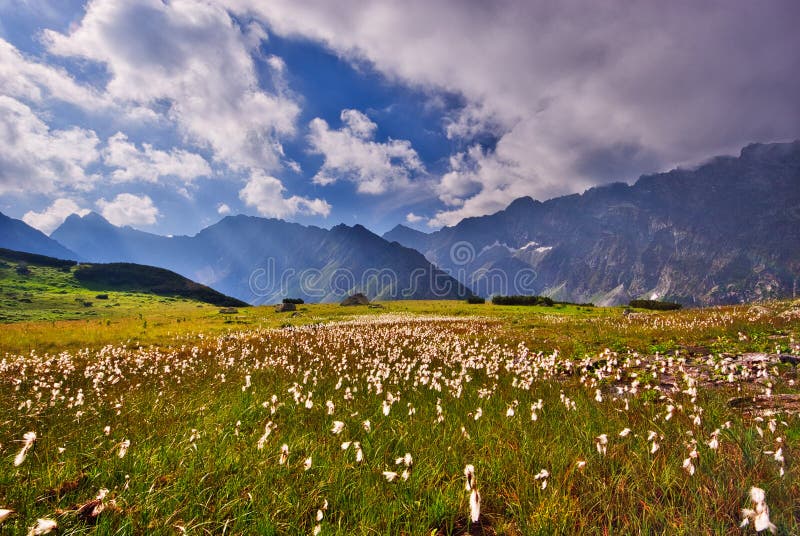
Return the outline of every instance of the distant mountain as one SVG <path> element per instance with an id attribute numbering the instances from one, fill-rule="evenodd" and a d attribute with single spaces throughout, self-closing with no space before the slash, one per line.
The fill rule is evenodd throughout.
<path id="1" fill-rule="evenodd" d="M 489 216 L 465 219 L 456 225 L 428 234 L 398 226 L 383 237 L 417 249 L 430 260 L 481 295 L 517 293 L 542 294 L 565 300 L 615 305 L 639 297 L 675 300 L 687 304 L 720 304 L 795 296 L 800 290 L 800 142 L 778 144 L 753 144 L 743 149 L 739 157 L 718 157 L 697 168 L 643 176 L 632 186 L 620 183 L 590 189 L 581 195 L 572 195 L 540 202 L 527 197 L 515 200 L 504 210 Z"/>
<path id="2" fill-rule="evenodd" d="M 272 219 L 244 216 L 230 216 L 192 236 L 164 237 L 128 228 L 116 227 L 97 214 L 71 215 L 51 236 L 75 250 L 85 259 L 98 262 L 125 261 L 164 267 L 250 303 L 274 303 L 285 297 L 300 297 L 307 301 L 337 301 L 354 292 L 363 292 L 371 299 L 415 299 L 462 298 L 472 294 L 470 290 L 429 263 L 419 252 L 385 240 L 359 225 L 352 227 L 339 225 L 329 230 Z"/>
<path id="3" fill-rule="evenodd" d="M 78 259 L 77 255 L 40 231 L 28 225 L 24 221 L 12 218 L 0 213 L 0 248 L 35 253 L 65 259 Z"/>

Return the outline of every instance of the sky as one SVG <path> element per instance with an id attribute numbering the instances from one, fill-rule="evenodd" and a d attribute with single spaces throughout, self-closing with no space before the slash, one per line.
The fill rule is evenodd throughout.
<path id="1" fill-rule="evenodd" d="M 615 181 L 633 182 L 641 174 L 697 165 L 715 155 L 736 154 L 745 144 L 800 139 L 800 2 L 793 0 L 628 1 L 434 0 L 375 1 L 357 0 L 91 0 L 0 0 L 0 210 L 49 234 L 71 213 L 99 212 L 111 222 L 161 234 L 193 234 L 225 216 L 239 214 L 273 217 L 324 227 L 359 223 L 381 234 L 400 222 L 425 232 L 499 210 L 521 195 L 543 200 Z"/>

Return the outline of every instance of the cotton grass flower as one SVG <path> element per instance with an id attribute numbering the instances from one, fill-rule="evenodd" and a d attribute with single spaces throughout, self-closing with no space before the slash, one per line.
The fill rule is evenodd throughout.
<path id="1" fill-rule="evenodd" d="M 392 482 L 398 475 L 398 473 L 393 471 L 383 471 L 383 475 L 386 479 L 388 482 Z"/>
<path id="2" fill-rule="evenodd" d="M 466 491 L 470 491 L 476 486 L 475 475 L 475 468 L 471 463 L 465 466 L 463 473 L 465 477 L 465 487 Z"/>
<path id="3" fill-rule="evenodd" d="M 19 467 L 25 460 L 28 452 L 33 446 L 35 442 L 37 437 L 35 432 L 30 431 L 23 434 L 23 445 L 21 449 L 15 458 L 14 462 L 14 466 Z"/>
<path id="4" fill-rule="evenodd" d="M 304 470 L 307 471 L 312 467 L 312 457 L 310 456 L 304 460 Z"/>
<path id="5" fill-rule="evenodd" d="M 607 451 L 607 447 L 608 439 L 607 434 L 601 434 L 595 438 L 596 448 L 599 454 L 605 455 Z"/>
<path id="6" fill-rule="evenodd" d="M 343 430 L 345 426 L 344 422 L 340 421 L 334 421 L 331 430 L 332 433 L 337 435 L 341 433 Z"/>
<path id="7" fill-rule="evenodd" d="M 626 427 L 619 433 L 619 436 L 624 438 L 625 437 L 631 433 L 631 429 Z"/>
<path id="8" fill-rule="evenodd" d="M 50 533 L 58 527 L 57 521 L 51 519 L 43 518 L 39 518 L 36 522 L 28 531 L 28 536 L 37 536 Z"/>
<path id="9" fill-rule="evenodd" d="M 10 509 L 0 509 L 0 525 L 14 513 L 14 511 Z"/>
<path id="10" fill-rule="evenodd" d="M 120 443 L 119 448 L 118 457 L 120 458 L 124 458 L 130 446 L 130 440 L 126 439 Z"/>
<path id="11" fill-rule="evenodd" d="M 744 519 L 739 527 L 746 527 L 752 519 L 754 527 L 757 532 L 769 529 L 772 534 L 776 534 L 778 528 L 769 520 L 769 508 L 766 503 L 765 492 L 762 488 L 754 487 L 750 488 L 750 498 L 753 505 L 753 509 L 745 508 L 741 512 Z"/>
<path id="12" fill-rule="evenodd" d="M 477 489 L 478 488 L 473 488 L 470 495 L 470 518 L 472 523 L 477 523 L 479 519 L 480 515 L 480 511 L 481 497 Z"/>
<path id="13" fill-rule="evenodd" d="M 286 464 L 288 460 L 289 452 L 289 448 L 287 444 L 283 444 L 280 449 L 280 453 L 279 464 L 282 465 Z"/>

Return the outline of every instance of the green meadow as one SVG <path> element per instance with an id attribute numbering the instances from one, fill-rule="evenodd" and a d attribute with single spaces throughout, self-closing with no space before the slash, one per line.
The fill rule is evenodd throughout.
<path id="1" fill-rule="evenodd" d="M 750 487 L 763 488 L 776 534 L 800 533 L 800 421 L 797 416 L 798 372 L 790 357 L 800 355 L 800 301 L 662 312 L 574 306 L 532 307 L 434 301 L 382 303 L 378 306 L 300 305 L 296 314 L 275 312 L 271 307 L 249 307 L 222 314 L 219 307 L 141 292 L 88 290 L 61 269 L 31 266 L 32 276 L 19 276 L 11 264 L 0 269 L 0 508 L 14 511 L 0 523 L 0 534 L 26 534 L 40 518 L 56 521 L 60 534 L 731 534 L 754 533 L 754 518 L 742 529 L 742 509 L 751 508 Z M 474 483 L 466 490 L 465 466 L 474 466 Z M 480 496 L 479 510 L 470 507 L 475 488 Z"/>

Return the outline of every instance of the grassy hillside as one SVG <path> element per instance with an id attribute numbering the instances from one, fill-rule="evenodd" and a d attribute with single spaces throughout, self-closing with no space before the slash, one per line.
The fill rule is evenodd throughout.
<path id="1" fill-rule="evenodd" d="M 40 516 L 57 520 L 62 534 L 312 534 L 318 525 L 322 534 L 740 534 L 741 509 L 752 506 L 747 495 L 751 486 L 763 487 L 778 534 L 796 534 L 800 528 L 795 499 L 800 496 L 798 370 L 777 355 L 800 356 L 800 301 L 668 312 L 623 313 L 621 308 L 473 306 L 460 302 L 386 302 L 382 308 L 301 305 L 295 317 L 258 306 L 228 317 L 208 306 L 175 309 L 192 302 L 163 302 L 152 297 L 121 314 L 122 304 L 89 320 L 20 322 L 0 328 L 0 493 L 0 507 L 17 511 L 0 525 L 0 535 L 25 533 Z M 472 464 L 482 498 L 479 521 L 472 524 L 463 470 Z M 16 465 L 26 432 L 38 434 L 23 460 Z M 108 489 L 96 517 L 92 499 Z M 745 352 L 765 352 L 764 357 L 744 358 Z"/>
<path id="2" fill-rule="evenodd" d="M 242 302 L 226 296 L 166 270 L 146 266 L 123 264 L 78 265 L 74 262 L 32 254 L 0 249 L 0 322 L 19 322 L 44 320 L 105 319 L 127 317 L 149 309 L 159 304 L 177 311 L 199 306 L 247 306 Z"/>

